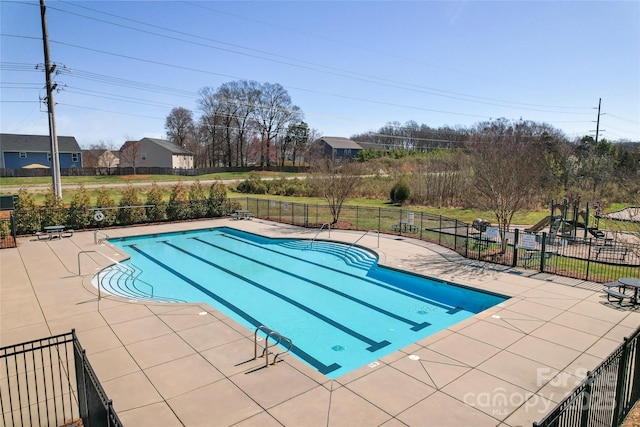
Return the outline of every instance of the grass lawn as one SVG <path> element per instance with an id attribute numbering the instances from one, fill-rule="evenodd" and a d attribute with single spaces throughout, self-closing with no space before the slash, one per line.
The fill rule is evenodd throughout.
<path id="1" fill-rule="evenodd" d="M 128 182 L 146 182 L 191 181 L 196 179 L 203 180 L 212 180 L 219 179 L 224 180 L 245 179 L 249 177 L 252 173 L 262 177 L 278 176 L 305 176 L 300 174 L 276 172 L 261 172 L 229 172 L 213 174 L 201 175 L 197 177 L 190 177 L 174 175 L 128 175 L 118 176 L 114 175 L 102 176 L 62 176 L 61 181 L 63 186 L 84 184 L 85 185 L 99 185 L 120 184 Z M 4 177 L 0 182 L 0 194 L 10 194 L 6 188 L 11 187 L 44 187 L 45 189 L 52 184 L 52 180 L 51 176 L 46 176 L 42 177 Z"/>

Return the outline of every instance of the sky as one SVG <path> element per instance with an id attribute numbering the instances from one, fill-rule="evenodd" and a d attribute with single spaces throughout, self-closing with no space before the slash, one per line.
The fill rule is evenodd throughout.
<path id="1" fill-rule="evenodd" d="M 304 120 L 321 135 L 346 137 L 377 130 L 391 121 L 401 126 L 410 120 L 432 127 L 466 127 L 491 119 L 530 120 L 551 125 L 572 139 L 595 134 L 599 99 L 601 103 L 599 139 L 640 141 L 640 2 L 512 1 L 69 1 L 46 0 L 50 61 L 56 65 L 55 119 L 58 136 L 74 136 L 83 148 L 102 143 L 118 148 L 127 140 L 166 137 L 165 121 L 172 108 L 182 107 L 192 111 L 195 121 L 202 115 L 198 108 L 199 90 L 240 79 L 281 84 L 304 114 Z M 46 96 L 40 2 L 31 0 L 0 0 L 0 133 L 48 134 L 47 106 L 40 101 Z"/>

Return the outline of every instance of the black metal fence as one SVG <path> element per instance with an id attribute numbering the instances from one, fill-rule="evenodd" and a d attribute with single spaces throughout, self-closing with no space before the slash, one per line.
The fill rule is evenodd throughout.
<path id="1" fill-rule="evenodd" d="M 11 212 L 8 217 L 6 216 L 0 216 L 0 249 L 7 248 L 11 248 L 16 247 L 16 236 L 17 238 L 16 226 L 13 214 Z"/>
<path id="2" fill-rule="evenodd" d="M 533 423 L 533 427 L 557 427 L 561 426 L 602 427 L 608 426 L 617 427 L 622 423 L 640 397 L 640 327 L 630 337 L 626 338 L 620 346 L 594 370 L 588 373 L 587 377 L 552 411 L 542 421 Z"/>
<path id="3" fill-rule="evenodd" d="M 552 235 L 544 232 L 534 233 L 523 233 L 518 230 L 505 233 L 504 241 L 497 231 L 489 229 L 477 230 L 470 224 L 443 216 L 397 208 L 376 208 L 353 206 L 343 206 L 337 223 L 330 226 L 335 228 L 367 231 L 371 230 L 428 241 L 453 250 L 465 257 L 552 274 L 598 282 L 614 281 L 621 277 L 640 277 L 640 245 L 608 239 L 570 237 L 558 232 Z M 320 227 L 323 223 L 333 223 L 333 215 L 328 205 L 314 205 L 255 198 L 234 198 L 232 202 L 250 211 L 256 217 L 304 227 Z"/>
<path id="4" fill-rule="evenodd" d="M 85 351 L 81 346 L 73 329 L 72 332 L 0 348 L 0 408 L 2 415 L 3 426 L 52 425 L 56 426 L 80 424 L 86 427 L 121 426 L 121 423 L 86 357 Z"/>
<path id="5" fill-rule="evenodd" d="M 256 217 L 278 222 L 319 229 L 324 223 L 330 223 L 332 228 L 366 231 L 370 230 L 428 241 L 451 249 L 465 257 L 552 274 L 597 282 L 615 281 L 620 277 L 640 277 L 640 244 L 611 239 L 593 238 L 576 238 L 557 231 L 553 233 L 523 233 L 518 230 L 509 231 L 503 237 L 492 228 L 475 229 L 471 224 L 447 217 L 399 208 L 380 208 L 353 206 L 342 206 L 337 223 L 333 224 L 333 215 L 329 205 L 296 203 L 262 198 L 244 197 L 214 201 L 193 201 L 159 209 L 156 205 L 60 210 L 42 209 L 38 211 L 14 212 L 17 234 L 21 235 L 34 233 L 49 225 L 61 225 L 75 230 L 104 228 L 169 221 L 180 221 L 224 216 L 237 209 L 246 209 Z"/>

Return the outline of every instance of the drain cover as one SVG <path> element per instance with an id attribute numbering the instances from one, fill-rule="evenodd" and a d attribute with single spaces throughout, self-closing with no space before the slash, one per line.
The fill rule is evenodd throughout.
<path id="1" fill-rule="evenodd" d="M 340 345 L 336 345 L 332 347 L 331 346 L 332 350 L 337 351 L 342 351 L 346 349 L 342 346 Z"/>

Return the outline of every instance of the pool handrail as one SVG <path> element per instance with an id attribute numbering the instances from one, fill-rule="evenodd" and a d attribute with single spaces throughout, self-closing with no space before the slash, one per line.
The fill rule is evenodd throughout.
<path id="1" fill-rule="evenodd" d="M 101 243 L 105 240 L 111 238 L 106 233 L 98 229 L 94 231 L 94 244 L 96 244 L 96 245 Z M 99 240 L 97 238 L 97 234 L 99 233 L 103 234 L 106 238 L 107 239 L 103 238 Z"/>
<path id="2" fill-rule="evenodd" d="M 315 235 L 311 242 L 311 246 L 313 246 L 313 244 L 317 237 L 324 228 L 326 226 L 327 226 L 328 234 L 329 239 L 331 230 L 330 223 L 323 223 L 318 231 Z"/>
<path id="3" fill-rule="evenodd" d="M 133 279 L 137 282 L 140 282 L 150 287 L 151 291 L 150 297 L 153 298 L 154 296 L 154 286 L 134 276 L 135 272 L 134 268 L 121 263 L 98 251 L 94 250 L 86 250 L 84 251 L 80 251 L 77 256 L 78 264 L 78 276 L 82 276 L 81 272 L 80 255 L 84 254 L 93 253 L 100 255 L 113 263 L 112 266 L 117 265 L 120 272 L 127 275 Z M 101 269 L 97 274 L 98 288 L 98 300 L 102 299 L 101 298 L 101 288 L 100 273 L 105 269 Z M 121 270 L 120 267 L 124 268 L 125 272 Z"/>
<path id="4" fill-rule="evenodd" d="M 279 333 L 263 325 L 260 325 L 255 329 L 254 334 L 254 360 L 257 359 L 257 351 L 258 331 L 262 331 L 265 335 L 265 346 L 261 355 L 265 357 L 265 367 L 269 367 L 269 338 L 273 338 L 274 343 L 271 345 L 276 346 L 282 342 L 284 339 L 288 344 L 287 348 L 283 351 L 276 353 L 271 364 L 273 365 L 276 363 L 278 356 L 282 355 L 289 352 L 293 345 L 291 339 L 282 335 Z"/>
<path id="5" fill-rule="evenodd" d="M 345 254 L 359 241 L 366 236 L 369 232 L 373 232 L 377 233 L 378 240 L 377 245 L 378 248 L 379 246 L 380 233 L 378 230 L 372 229 L 370 230 L 368 230 L 363 234 L 355 241 L 345 250 Z"/>

